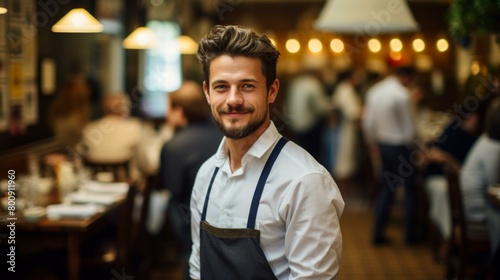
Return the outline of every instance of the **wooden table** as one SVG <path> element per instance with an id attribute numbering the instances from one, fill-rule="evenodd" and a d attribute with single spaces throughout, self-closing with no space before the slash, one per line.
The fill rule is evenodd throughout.
<path id="1" fill-rule="evenodd" d="M 17 219 L 15 222 L 15 228 L 16 236 L 21 235 L 31 238 L 39 238 L 46 241 L 42 238 L 61 239 L 53 242 L 62 241 L 65 243 L 68 257 L 67 263 L 68 279 L 73 280 L 78 280 L 80 277 L 80 245 L 82 240 L 88 236 L 100 232 L 109 225 L 113 217 L 120 215 L 120 212 L 123 207 L 125 201 L 124 199 L 106 207 L 104 211 L 96 214 L 90 218 L 80 219 L 63 219 L 51 220 L 44 218 L 37 222 L 28 222 L 24 220 L 20 209 L 16 209 Z M 8 222 L 6 213 L 2 212 L 0 223 L 0 228 L 4 231 Z M 15 246 L 22 246 L 22 244 L 18 244 Z"/>

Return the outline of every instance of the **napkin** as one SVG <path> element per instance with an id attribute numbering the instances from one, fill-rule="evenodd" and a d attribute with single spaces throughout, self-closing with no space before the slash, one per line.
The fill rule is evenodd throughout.
<path id="1" fill-rule="evenodd" d="M 80 192 L 76 192 L 68 195 L 69 200 L 73 203 L 87 203 L 91 204 L 110 205 L 119 200 L 123 198 L 123 195 L 119 194 L 107 193 L 100 193 Z"/>
<path id="2" fill-rule="evenodd" d="M 125 194 L 127 193 L 129 189 L 129 185 L 127 183 L 123 182 L 106 183 L 95 181 L 90 181 L 84 184 L 82 189 L 87 192 L 96 193 L 100 193 L 121 194 Z"/>
<path id="3" fill-rule="evenodd" d="M 88 218 L 103 210 L 102 209 L 102 206 L 94 205 L 88 204 L 90 205 L 79 205 L 57 204 L 47 206 L 46 211 L 48 219 L 56 219 L 65 217 L 82 218 Z"/>

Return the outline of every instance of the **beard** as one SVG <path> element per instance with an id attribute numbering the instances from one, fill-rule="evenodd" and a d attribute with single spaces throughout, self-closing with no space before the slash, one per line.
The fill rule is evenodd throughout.
<path id="1" fill-rule="evenodd" d="M 251 120 L 246 124 L 242 127 L 233 128 L 229 128 L 225 126 L 221 118 L 213 118 L 222 133 L 225 137 L 235 140 L 242 139 L 250 135 L 254 132 L 265 123 L 268 110 L 266 109 L 265 113 L 259 119 Z M 241 106 L 233 108 L 229 106 L 228 107 L 216 109 L 219 116 L 222 114 L 233 112 L 246 112 L 251 113 L 256 110 L 252 107 L 245 107 Z"/>

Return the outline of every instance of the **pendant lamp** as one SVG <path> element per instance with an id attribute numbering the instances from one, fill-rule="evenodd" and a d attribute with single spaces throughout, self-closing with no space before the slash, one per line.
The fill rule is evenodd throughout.
<path id="1" fill-rule="evenodd" d="M 374 36 L 380 34 L 384 34 L 410 32 L 414 32 L 419 30 L 418 24 L 415 21 L 406 0 L 328 0 L 327 1 L 315 23 L 315 28 L 318 30 L 349 34 L 366 34 L 370 36 Z"/>
<path id="2" fill-rule="evenodd" d="M 124 48 L 129 49 L 149 49 L 155 47 L 157 43 L 157 39 L 156 35 L 153 30 L 147 27 L 138 27 L 128 36 L 123 40 L 122 44 Z"/>
<path id="3" fill-rule="evenodd" d="M 95 18 L 83 8 L 77 8 L 73 9 L 56 23 L 52 27 L 52 32 L 71 33 L 98 33 L 103 31 L 103 25 Z"/>
<path id="4" fill-rule="evenodd" d="M 4 14 L 8 12 L 7 6 L 5 2 L 5 0 L 0 0 L 0 14 Z"/>

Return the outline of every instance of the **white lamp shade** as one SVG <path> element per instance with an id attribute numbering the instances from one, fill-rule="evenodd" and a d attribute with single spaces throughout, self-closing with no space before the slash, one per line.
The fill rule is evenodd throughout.
<path id="1" fill-rule="evenodd" d="M 52 27 L 52 32 L 71 33 L 98 33 L 103 31 L 103 25 L 89 13 L 85 9 L 81 8 L 73 9 L 69 12 L 54 25 Z"/>
<path id="2" fill-rule="evenodd" d="M 411 12 L 405 0 L 328 0 L 315 23 L 315 28 L 319 30 L 331 31 L 336 33 L 363 34 L 374 36 L 380 34 L 411 32 L 418 31 L 418 25 L 415 21 Z"/>
<path id="3" fill-rule="evenodd" d="M 138 27 L 127 37 L 123 40 L 123 47 L 127 49 L 149 49 L 155 47 L 157 43 L 157 39 L 156 35 L 153 30 L 147 27 Z"/>

